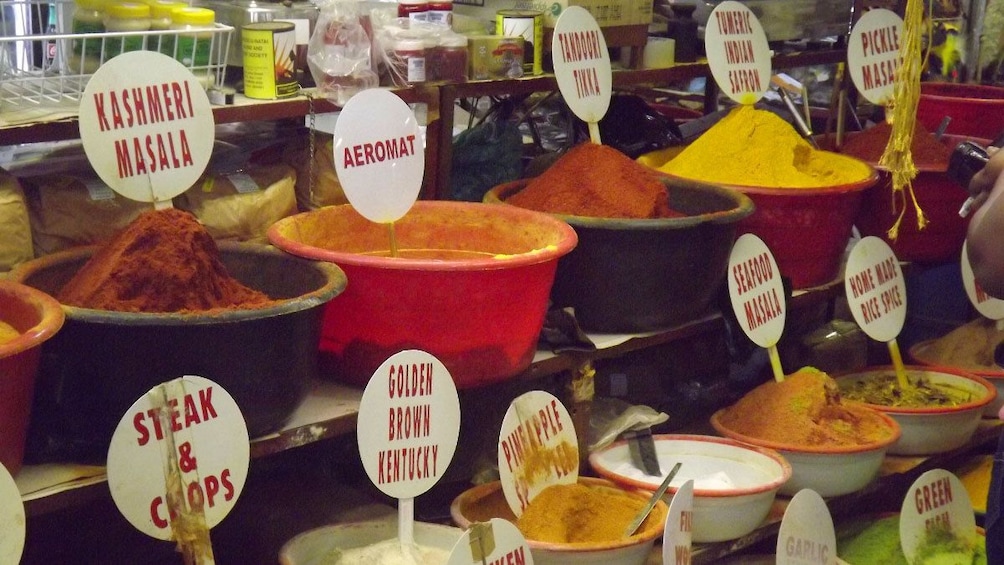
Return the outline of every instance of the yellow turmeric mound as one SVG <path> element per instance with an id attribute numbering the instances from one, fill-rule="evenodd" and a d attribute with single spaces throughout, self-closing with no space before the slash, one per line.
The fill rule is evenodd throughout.
<path id="1" fill-rule="evenodd" d="M 827 151 L 816 150 L 788 123 L 772 112 L 745 105 L 735 108 L 674 158 L 658 169 L 675 176 L 716 184 L 778 188 L 818 188 L 853 183 L 867 179 L 873 173 L 868 165 L 857 159 Z"/>
<path id="2" fill-rule="evenodd" d="M 814 368 L 806 367 L 786 377 L 783 382 L 770 381 L 755 388 L 733 405 L 719 413 L 719 424 L 729 430 L 757 439 L 801 447 L 855 446 L 871 444 L 892 438 L 896 432 L 877 412 L 865 407 L 842 404 L 837 383 L 825 373 Z"/>
<path id="3" fill-rule="evenodd" d="M 617 489 L 604 487 L 591 487 L 580 483 L 551 485 L 534 497 L 515 524 L 528 540 L 555 543 L 607 542 L 623 539 L 627 527 L 645 504 L 645 499 Z"/>

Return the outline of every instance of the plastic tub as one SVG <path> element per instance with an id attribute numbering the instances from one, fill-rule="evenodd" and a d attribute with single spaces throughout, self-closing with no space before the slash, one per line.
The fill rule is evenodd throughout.
<path id="1" fill-rule="evenodd" d="M 107 311 L 63 306 L 67 320 L 62 330 L 43 346 L 27 454 L 36 462 L 63 460 L 104 462 L 110 438 L 119 420 L 132 403 L 156 385 L 188 374 L 206 377 L 227 389 L 241 409 L 252 437 L 276 431 L 305 397 L 311 379 L 317 374 L 317 350 L 323 305 L 342 291 L 346 283 L 344 274 L 333 265 L 302 260 L 265 245 L 245 243 L 219 243 L 220 256 L 230 275 L 274 299 L 285 299 L 273 306 L 211 313 L 136 313 Z M 54 295 L 85 264 L 95 249 L 89 247 L 53 254 L 23 264 L 10 273 L 13 279 Z"/>
<path id="2" fill-rule="evenodd" d="M 11 475 L 16 475 L 22 466 L 42 344 L 57 334 L 64 322 L 64 313 L 59 303 L 52 297 L 40 291 L 16 282 L 0 280 L 0 320 L 16 329 L 21 334 L 12 340 L 0 344 L 0 462 Z"/>
<path id="3" fill-rule="evenodd" d="M 560 215 L 575 229 L 579 239 L 577 248 L 559 261 L 552 298 L 555 305 L 572 307 L 581 328 L 595 332 L 630 333 L 667 328 L 696 319 L 709 312 L 725 279 L 729 255 L 735 240 L 738 222 L 754 212 L 753 202 L 741 192 L 682 179 L 664 179 L 670 198 L 670 207 L 688 215 L 678 218 L 652 219 L 613 219 Z M 485 196 L 485 202 L 500 203 L 523 189 L 529 181 L 521 180 L 493 187 Z"/>
<path id="4" fill-rule="evenodd" d="M 951 117 L 946 133 L 963 136 L 994 139 L 1004 131 L 1004 87 L 982 85 L 935 82 L 922 82 L 917 111 L 917 120 L 930 131 L 935 131 L 945 116 Z"/>
<path id="5" fill-rule="evenodd" d="M 272 226 L 267 237 L 279 248 L 298 256 L 337 263 L 350 280 L 345 292 L 327 306 L 320 347 L 328 365 L 326 375 L 363 387 L 377 368 L 392 354 L 410 348 L 422 349 L 442 360 L 460 389 L 504 380 L 525 370 L 532 360 L 544 319 L 558 258 L 572 250 L 578 239 L 569 225 L 548 215 L 517 208 L 465 202 L 419 201 L 395 226 L 399 257 L 389 257 L 389 230 L 362 217 L 349 205 L 331 206 L 285 218 Z"/>

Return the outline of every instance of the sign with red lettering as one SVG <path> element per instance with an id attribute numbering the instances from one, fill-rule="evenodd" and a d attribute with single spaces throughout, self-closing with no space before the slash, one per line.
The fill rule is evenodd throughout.
<path id="1" fill-rule="evenodd" d="M 369 478 L 376 487 L 389 496 L 401 499 L 412 498 L 429 490 L 444 474 L 454 455 L 459 435 L 460 421 L 460 404 L 454 380 L 446 367 L 434 355 L 418 350 L 406 350 L 390 356 L 374 373 L 365 388 L 359 407 L 357 431 L 358 446 L 363 466 Z"/>
<path id="2" fill-rule="evenodd" d="M 530 391 L 516 398 L 509 406 L 502 422 L 497 457 L 500 479 L 504 495 L 515 516 L 520 516 L 532 499 L 544 489 L 554 484 L 573 484 L 577 482 L 579 459 L 578 440 L 571 417 L 561 401 L 546 391 Z"/>
<path id="3" fill-rule="evenodd" d="M 24 507 L 19 490 L 10 473 L 4 466 L 0 463 L 0 528 L 4 532 L 0 537 L 0 563 L 6 563 L 15 564 L 20 562 L 25 544 L 26 530 L 26 517 Z"/>
<path id="4" fill-rule="evenodd" d="M 691 565 L 691 558 L 693 519 L 693 493 L 694 483 L 693 479 L 689 479 L 679 487 L 673 495 L 666 521 L 664 525 L 662 561 L 663 565 Z"/>
<path id="5" fill-rule="evenodd" d="M 396 95 L 385 89 L 366 89 L 351 97 L 341 111 L 333 131 L 333 157 L 337 176 L 349 202 L 362 216 L 376 223 L 391 223 L 403 217 L 417 200 L 422 184 L 425 167 L 424 146 L 416 117 L 410 107 Z"/>
<path id="6" fill-rule="evenodd" d="M 772 55 L 765 32 L 753 12 L 746 6 L 733 0 L 728 0 L 717 5 L 710 15 L 705 30 L 705 48 L 708 62 L 713 77 L 721 91 L 731 99 L 741 104 L 755 104 L 770 87 Z"/>
<path id="7" fill-rule="evenodd" d="M 86 85 L 79 104 L 79 126 L 82 143 L 89 162 L 104 183 L 121 195 L 136 201 L 165 204 L 195 184 L 203 173 L 211 157 L 215 138 L 215 123 L 210 102 L 202 84 L 185 66 L 171 57 L 152 51 L 132 51 L 116 56 L 100 67 Z"/>
<path id="8" fill-rule="evenodd" d="M 875 104 L 884 106 L 892 101 L 895 76 L 901 66 L 900 45 L 904 24 L 903 19 L 893 11 L 885 9 L 873 9 L 863 13 L 852 29 L 848 42 L 848 70 L 855 86 L 865 99 Z"/>
<path id="9" fill-rule="evenodd" d="M 962 541 L 975 542 L 977 535 L 975 513 L 967 492 L 958 477 L 944 469 L 933 469 L 922 474 L 910 487 L 901 506 L 900 521 L 900 544 L 908 562 L 913 563 L 919 547 L 923 545 L 929 534 L 936 532 L 948 533 Z"/>
<path id="10" fill-rule="evenodd" d="M 813 490 L 803 489 L 796 493 L 785 510 L 780 527 L 776 544 L 776 565 L 833 565 L 836 561 L 836 538 L 832 518 L 823 498 Z"/>
<path id="11" fill-rule="evenodd" d="M 612 91 L 612 78 L 609 54 L 604 36 L 597 22 L 586 9 L 576 6 L 570 6 L 562 12 L 555 24 L 552 40 L 552 53 L 555 77 L 562 96 L 568 106 L 577 117 L 588 123 L 597 123 L 602 120 L 608 109 Z"/>
<path id="12" fill-rule="evenodd" d="M 533 565 L 533 558 L 525 538 L 515 524 L 502 518 L 492 518 L 489 522 L 474 523 L 461 537 L 452 551 L 446 565 L 481 565 L 486 563 L 496 565 Z"/>
<path id="13" fill-rule="evenodd" d="M 906 314 L 906 286 L 901 267 L 893 251 L 886 242 L 876 236 L 866 236 L 855 244 L 848 258 L 845 270 L 845 291 L 848 304 L 856 322 L 866 334 L 877 341 L 890 342 L 898 336 L 904 326 Z"/>
<path id="14" fill-rule="evenodd" d="M 176 516 L 176 506 L 172 504 L 168 485 L 179 485 L 177 494 L 182 494 L 183 511 L 204 515 L 206 527 L 212 528 L 225 518 L 237 502 L 247 479 L 250 457 L 250 445 L 247 427 L 239 407 L 230 394 L 218 384 L 204 377 L 189 375 L 157 386 L 135 402 L 123 416 L 113 434 L 108 453 L 106 472 L 112 497 L 120 512 L 135 528 L 152 537 L 163 540 L 174 540 L 171 523 Z"/>
<path id="15" fill-rule="evenodd" d="M 988 295 L 976 281 L 974 275 L 972 267 L 968 259 L 966 242 L 964 242 L 961 255 L 961 270 L 963 285 L 970 301 L 979 313 L 986 318 L 998 321 L 1004 319 L 1004 300 L 999 299 Z"/>
<path id="16" fill-rule="evenodd" d="M 786 315 L 786 303 L 782 279 L 776 262 L 769 248 L 760 238 L 753 234 L 747 233 L 739 237 L 733 247 L 730 255 L 727 278 L 729 293 L 734 313 L 742 329 L 753 342 L 762 347 L 771 347 L 777 344 L 783 332 Z"/>

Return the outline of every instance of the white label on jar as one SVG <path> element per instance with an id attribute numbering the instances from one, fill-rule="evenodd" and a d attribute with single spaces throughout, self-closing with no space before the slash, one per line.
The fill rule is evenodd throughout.
<path id="1" fill-rule="evenodd" d="M 238 193 L 245 194 L 259 191 L 260 187 L 256 181 L 249 175 L 245 173 L 237 173 L 229 175 L 227 177 L 233 185 Z"/>
<path id="2" fill-rule="evenodd" d="M 90 199 L 94 201 L 100 201 L 113 200 L 115 197 L 115 192 L 99 179 L 94 178 L 90 178 L 82 181 L 88 191 Z"/>
<path id="3" fill-rule="evenodd" d="M 426 78 L 425 57 L 409 56 L 407 59 L 407 81 L 410 83 L 424 82 Z"/>
<path id="4" fill-rule="evenodd" d="M 426 21 L 431 24 L 444 25 L 448 26 L 452 25 L 452 10 L 429 10 L 426 14 Z"/>

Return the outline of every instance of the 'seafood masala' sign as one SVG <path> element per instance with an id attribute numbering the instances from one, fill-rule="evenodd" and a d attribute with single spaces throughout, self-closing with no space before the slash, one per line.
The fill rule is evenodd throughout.
<path id="1" fill-rule="evenodd" d="M 210 159 L 215 139 L 215 124 L 210 103 L 202 85 L 189 70 L 176 60 L 156 52 L 136 51 L 122 54 L 102 65 L 87 84 L 81 99 L 79 111 L 80 134 L 87 157 L 98 176 L 112 189 L 125 197 L 142 202 L 165 202 L 182 193 L 198 181 Z"/>

